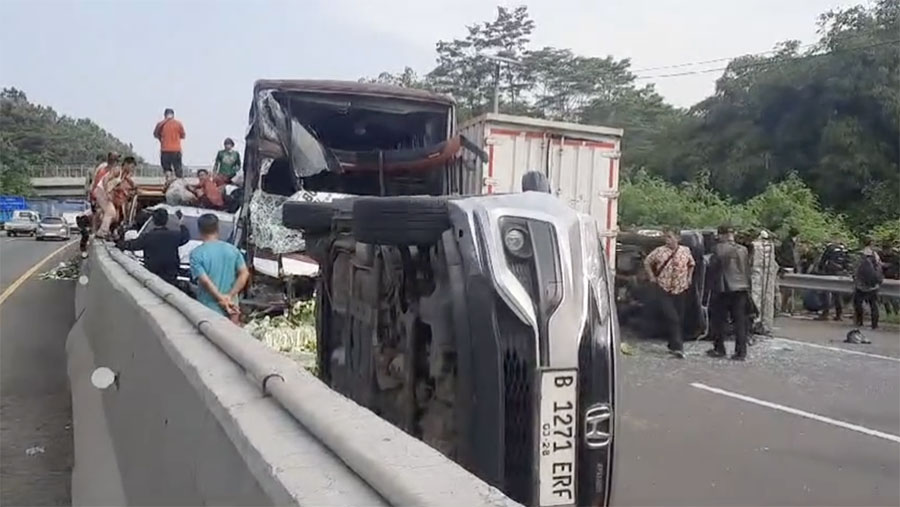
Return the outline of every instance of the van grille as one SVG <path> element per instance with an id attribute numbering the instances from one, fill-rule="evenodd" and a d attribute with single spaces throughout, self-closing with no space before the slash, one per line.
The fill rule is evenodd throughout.
<path id="1" fill-rule="evenodd" d="M 502 301 L 498 301 L 497 313 L 501 351 L 503 362 L 504 388 L 504 490 L 513 499 L 521 503 L 528 503 L 531 498 L 533 486 L 534 432 L 534 373 L 536 366 L 534 339 L 532 330 L 521 322 Z"/>

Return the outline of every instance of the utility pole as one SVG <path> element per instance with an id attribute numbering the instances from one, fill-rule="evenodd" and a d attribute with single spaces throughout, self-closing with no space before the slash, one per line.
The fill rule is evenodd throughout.
<path id="1" fill-rule="evenodd" d="M 501 61 L 494 61 L 494 72 L 493 95 L 493 113 L 499 113 L 499 93 L 501 70 Z"/>
<path id="2" fill-rule="evenodd" d="M 510 58 L 494 55 L 481 54 L 480 56 L 494 63 L 493 102 L 493 113 L 499 113 L 499 92 L 501 72 L 501 64 L 521 66 L 522 64 L 520 61 Z"/>

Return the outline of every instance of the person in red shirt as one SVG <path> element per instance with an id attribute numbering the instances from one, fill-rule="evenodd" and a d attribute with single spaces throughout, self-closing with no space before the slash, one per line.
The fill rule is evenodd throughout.
<path id="1" fill-rule="evenodd" d="M 164 119 L 157 124 L 154 130 L 154 137 L 159 140 L 161 152 L 160 161 L 163 171 L 166 173 L 174 172 L 178 178 L 183 177 L 182 158 L 182 148 L 181 143 L 185 136 L 185 131 L 182 123 L 175 118 L 174 109 L 168 108 L 164 112 Z"/>
<path id="2" fill-rule="evenodd" d="M 194 192 L 197 196 L 201 207 L 213 209 L 222 209 L 224 206 L 224 200 L 221 189 L 216 184 L 214 179 L 210 177 L 209 172 L 203 168 L 197 171 L 199 183 L 194 189 Z"/>
<path id="3" fill-rule="evenodd" d="M 106 157 L 106 161 L 98 165 L 92 177 L 89 193 L 89 200 L 91 204 L 93 221 L 92 224 L 92 230 L 96 231 L 100 226 L 100 220 L 102 213 L 101 205 L 97 197 L 98 192 L 97 189 L 100 182 L 108 172 L 119 164 L 119 154 L 116 152 L 109 152 Z"/>
<path id="4" fill-rule="evenodd" d="M 118 220 L 121 221 L 125 219 L 127 205 L 136 191 L 136 186 L 133 177 L 134 171 L 136 167 L 136 159 L 130 156 L 123 158 L 121 178 L 112 191 L 111 197 L 117 213 Z"/>

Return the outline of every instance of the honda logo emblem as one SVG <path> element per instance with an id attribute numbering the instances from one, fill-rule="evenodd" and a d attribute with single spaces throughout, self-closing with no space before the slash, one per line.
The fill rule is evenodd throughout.
<path id="1" fill-rule="evenodd" d="M 609 406 L 604 404 L 589 408 L 585 414 L 584 421 L 584 437 L 587 447 L 593 449 L 603 448 L 609 444 L 611 440 L 610 422 L 612 414 Z"/>

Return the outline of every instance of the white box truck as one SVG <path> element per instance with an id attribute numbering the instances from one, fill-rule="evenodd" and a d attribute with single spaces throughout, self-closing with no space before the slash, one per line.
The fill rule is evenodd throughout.
<path id="1" fill-rule="evenodd" d="M 485 114 L 461 124 L 460 133 L 487 152 L 487 161 L 479 163 L 472 154 L 466 154 L 468 167 L 476 167 L 468 173 L 464 186 L 467 193 L 508 193 L 521 191 L 522 176 L 528 171 L 539 171 L 548 177 L 552 193 L 580 212 L 593 216 L 601 228 L 600 232 L 610 267 L 615 266 L 615 239 L 617 231 L 617 207 L 619 167 L 623 129 L 587 125 L 500 114 Z"/>

